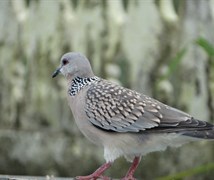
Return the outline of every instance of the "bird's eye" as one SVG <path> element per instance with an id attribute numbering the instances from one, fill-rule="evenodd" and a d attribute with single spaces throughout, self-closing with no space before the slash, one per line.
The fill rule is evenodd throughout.
<path id="1" fill-rule="evenodd" d="M 68 60 L 67 59 L 63 59 L 62 62 L 63 66 L 64 65 L 68 64 Z"/>

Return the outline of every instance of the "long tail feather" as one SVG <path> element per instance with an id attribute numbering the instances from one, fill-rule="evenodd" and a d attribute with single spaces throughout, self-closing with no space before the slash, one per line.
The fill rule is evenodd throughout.
<path id="1" fill-rule="evenodd" d="M 183 134 L 183 135 L 197 138 L 208 139 L 214 139 L 214 128 L 206 130 L 201 130 L 187 131 L 181 134 Z"/>

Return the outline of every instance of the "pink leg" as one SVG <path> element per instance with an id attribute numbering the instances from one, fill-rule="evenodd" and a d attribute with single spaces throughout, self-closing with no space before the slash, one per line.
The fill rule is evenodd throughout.
<path id="1" fill-rule="evenodd" d="M 135 157 L 130 168 L 129 169 L 126 175 L 122 180 L 135 180 L 134 176 L 133 178 L 134 173 L 138 166 L 140 162 L 141 158 L 139 157 Z"/>
<path id="2" fill-rule="evenodd" d="M 90 175 L 86 176 L 79 176 L 74 179 L 81 180 L 95 180 L 100 177 L 101 178 L 104 180 L 110 180 L 110 178 L 103 176 L 102 175 L 104 172 L 105 171 L 112 165 L 112 162 L 109 162 L 102 165 L 102 166 L 98 168 L 95 172 Z"/>

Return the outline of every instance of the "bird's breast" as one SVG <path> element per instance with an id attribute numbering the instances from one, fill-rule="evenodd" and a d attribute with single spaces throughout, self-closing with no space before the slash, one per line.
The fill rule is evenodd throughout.
<path id="1" fill-rule="evenodd" d="M 86 91 L 82 90 L 77 95 L 73 96 L 68 95 L 68 103 L 72 112 L 74 119 L 79 129 L 84 135 L 86 137 L 95 144 L 102 145 L 102 143 L 100 139 L 100 134 L 101 133 L 97 132 L 97 128 L 94 127 L 88 119 L 86 114 L 84 104 L 85 106 L 85 98 L 84 94 L 85 92 Z"/>

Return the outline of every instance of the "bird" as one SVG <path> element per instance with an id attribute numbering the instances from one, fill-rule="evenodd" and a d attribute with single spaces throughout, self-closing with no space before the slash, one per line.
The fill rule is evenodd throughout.
<path id="1" fill-rule="evenodd" d="M 67 81 L 67 100 L 78 128 L 83 134 L 87 138 L 92 142 L 104 148 L 104 155 L 105 163 L 90 175 L 82 176 L 77 176 L 76 179 L 83 180 L 95 180 L 99 178 L 106 180 L 111 179 L 103 174 L 113 163 L 116 159 L 122 156 L 132 163 L 126 174 L 121 180 L 135 180 L 134 173 L 140 163 L 141 157 L 151 152 L 164 150 L 168 147 L 177 147 L 189 142 L 203 139 L 214 140 L 214 125 L 205 121 L 202 121 L 182 111 L 167 105 L 157 100 L 146 95 L 119 85 L 94 75 L 91 65 L 87 57 L 81 53 L 77 52 L 68 52 L 61 57 L 60 66 L 56 69 L 52 75 L 53 78 L 60 74 L 64 75 Z"/>

